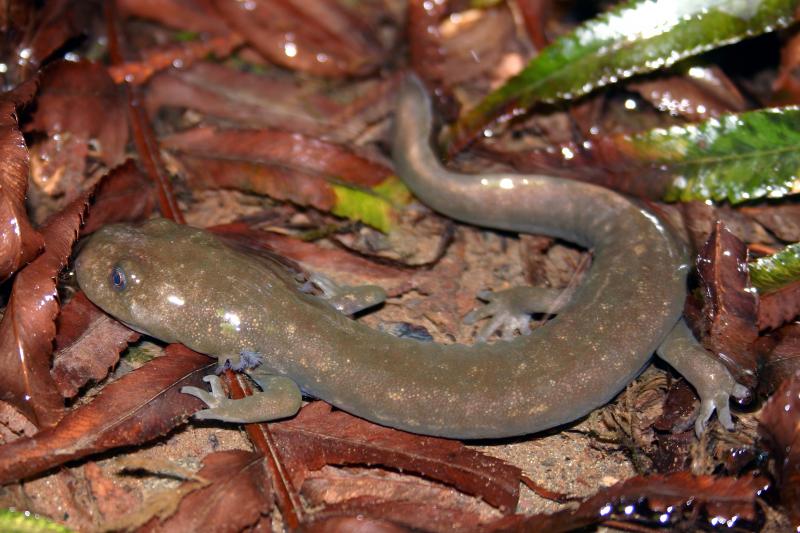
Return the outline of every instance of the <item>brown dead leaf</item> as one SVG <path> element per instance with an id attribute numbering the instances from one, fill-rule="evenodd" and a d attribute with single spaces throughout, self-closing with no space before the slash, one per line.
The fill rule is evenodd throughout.
<path id="1" fill-rule="evenodd" d="M 33 178 L 39 187 L 50 196 L 65 196 L 70 200 L 81 190 L 80 186 L 85 178 L 87 156 L 91 154 L 110 168 L 122 162 L 128 138 L 128 127 L 127 116 L 121 92 L 111 79 L 103 65 L 86 61 L 74 62 L 62 61 L 53 64 L 43 71 L 41 88 L 37 100 L 37 109 L 25 131 L 39 131 L 48 133 L 48 138 L 33 147 L 37 156 L 34 160 Z"/>
<path id="2" fill-rule="evenodd" d="M 792 321 L 800 312 L 800 282 L 794 282 L 775 291 L 760 296 L 757 322 L 759 330 L 775 329 L 788 322 Z"/>
<path id="3" fill-rule="evenodd" d="M 378 20 L 372 20 L 367 16 L 372 12 L 366 4 L 353 5 L 323 0 L 254 0 L 246 3 L 235 0 L 215 0 L 214 5 L 224 20 L 264 57 L 269 61 L 287 68 L 315 75 L 337 77 L 366 75 L 374 71 L 386 58 L 387 51 L 375 32 Z"/>
<path id="4" fill-rule="evenodd" d="M 664 403 L 661 416 L 654 423 L 654 427 L 660 431 L 681 432 L 691 428 L 696 416 L 696 411 L 698 407 L 697 399 L 693 390 L 684 379 L 680 379 L 670 383 Z"/>
<path id="5" fill-rule="evenodd" d="M 134 85 L 140 85 L 146 83 L 157 71 L 172 70 L 175 65 L 181 65 L 187 67 L 200 60 L 212 55 L 218 58 L 224 58 L 230 55 L 234 49 L 241 45 L 242 39 L 238 34 L 234 33 L 201 41 L 195 41 L 187 43 L 181 43 L 167 47 L 161 45 L 151 50 L 142 51 L 143 60 L 128 62 L 118 65 L 113 65 L 108 68 L 109 74 L 116 84 L 125 82 Z"/>
<path id="6" fill-rule="evenodd" d="M 19 409 L 40 429 L 54 425 L 63 414 L 63 401 L 50 374 L 50 363 L 56 330 L 54 322 L 59 310 L 55 279 L 58 274 L 67 263 L 75 240 L 90 191 L 69 204 L 60 212 L 52 216 L 41 229 L 45 244 L 45 251 L 18 274 L 14 282 L 10 298 L 0 325 L 0 368 L 4 368 L 0 380 L 1 399 L 10 403 Z"/>
<path id="7" fill-rule="evenodd" d="M 293 419 L 270 425 L 271 432 L 279 449 L 284 450 L 283 463 L 290 474 L 294 486 L 300 486 L 310 470 L 317 470 L 326 465 L 377 465 L 412 473 L 450 485 L 463 492 L 483 499 L 490 504 L 507 512 L 515 509 L 519 495 L 520 470 L 502 461 L 469 449 L 458 441 L 415 435 L 372 424 L 341 411 L 331 411 L 331 407 L 323 402 L 313 402 L 305 407 Z"/>
<path id="8" fill-rule="evenodd" d="M 764 348 L 762 352 L 763 366 L 760 377 L 759 390 L 763 396 L 771 395 L 782 383 L 800 370 L 800 324 L 795 323 L 786 325 L 762 338 L 764 342 L 760 343 Z"/>
<path id="9" fill-rule="evenodd" d="M 772 240 L 770 236 L 759 223 L 741 213 L 739 209 L 733 209 L 728 206 L 716 205 L 710 205 L 700 201 L 693 201 L 674 204 L 682 219 L 675 223 L 676 227 L 685 227 L 687 231 L 691 250 L 696 253 L 703 249 L 710 235 L 715 229 L 717 222 L 721 221 L 726 228 L 735 236 L 748 243 L 767 243 Z M 659 205 L 661 213 L 671 208 L 671 205 Z"/>
<path id="10" fill-rule="evenodd" d="M 798 67 L 800 67 L 800 34 L 794 32 L 794 35 L 785 42 L 781 50 L 780 63 L 778 74 L 773 81 L 772 90 L 773 92 L 771 105 L 796 105 L 800 100 L 800 80 L 798 80 Z"/>
<path id="11" fill-rule="evenodd" d="M 214 0 L 117 0 L 117 4 L 120 14 L 154 20 L 172 28 L 199 33 L 207 33 L 213 35 L 223 35 L 231 32 L 226 23 L 220 18 L 213 5 Z"/>
<path id="12" fill-rule="evenodd" d="M 739 383 L 751 389 L 757 384 L 758 359 L 754 344 L 758 337 L 756 322 L 757 299 L 750 287 L 747 263 L 747 250 L 745 244 L 731 233 L 722 223 L 718 222 L 696 262 L 704 296 L 704 302 L 702 324 L 693 325 L 703 333 L 700 337 L 703 345 L 721 360 Z"/>
<path id="13" fill-rule="evenodd" d="M 31 225 L 26 212 L 25 199 L 28 184 L 29 154 L 17 121 L 16 108 L 31 100 L 36 89 L 36 84 L 30 81 L 13 93 L 4 93 L 0 99 L 0 170 L 0 218 L 3 222 L 0 228 L 0 281 L 4 281 L 35 257 L 43 246 L 42 237 Z"/>
<path id="14" fill-rule="evenodd" d="M 56 322 L 55 350 L 51 374 L 62 396 L 67 398 L 75 396 L 82 387 L 92 380 L 98 381 L 104 378 L 119 359 L 119 353 L 126 348 L 129 343 L 139 338 L 140 334 L 111 318 L 88 300 L 83 292 L 78 292 L 68 304 L 64 306 Z"/>
<path id="15" fill-rule="evenodd" d="M 341 110 L 341 104 L 327 97 L 319 91 L 309 92 L 308 88 L 301 87 L 295 80 L 275 76 L 267 77 L 208 62 L 200 62 L 190 68 L 165 72 L 153 78 L 146 94 L 146 104 L 149 114 L 153 117 L 161 107 L 174 107 L 192 109 L 211 116 L 231 120 L 244 127 L 261 127 L 274 128 L 316 136 L 323 134 L 330 135 L 337 128 L 342 126 L 342 121 L 332 120 Z"/>
<path id="16" fill-rule="evenodd" d="M 0 445 L 10 442 L 22 437 L 29 437 L 35 434 L 38 429 L 19 410 L 12 405 L 4 401 L 0 401 Z"/>
<path id="17" fill-rule="evenodd" d="M 765 405 L 759 417 L 759 432 L 772 454 L 779 497 L 790 519 L 795 530 L 800 529 L 800 371 L 786 380 Z"/>
<path id="18" fill-rule="evenodd" d="M 555 11 L 552 0 L 523 0 L 515 2 L 523 21 L 529 38 L 537 49 L 541 49 L 548 45 L 551 41 L 546 32 L 546 28 L 548 19 L 553 17 Z"/>
<path id="19" fill-rule="evenodd" d="M 523 63 L 528 51 L 525 46 L 520 46 L 515 39 L 514 17 L 508 5 L 504 2 L 479 10 L 471 10 L 458 17 L 446 17 L 440 28 L 440 33 L 443 38 L 441 44 L 441 60 L 434 56 L 425 57 L 424 62 L 439 63 L 443 86 L 452 87 L 469 81 L 485 79 L 503 81 L 510 73 Z"/>
<path id="20" fill-rule="evenodd" d="M 341 85 L 334 85 L 317 80 L 305 80 L 302 84 L 282 71 L 257 74 L 210 62 L 199 62 L 190 68 L 167 71 L 153 78 L 148 86 L 145 103 L 149 114 L 154 117 L 159 109 L 166 107 L 196 110 L 212 118 L 208 122 L 216 118 L 235 122 L 239 127 L 268 128 L 294 132 L 314 137 L 321 137 L 334 142 L 347 142 L 357 138 L 367 129 L 394 110 L 395 88 L 403 74 L 399 73 L 385 79 L 366 79 Z"/>
<path id="21" fill-rule="evenodd" d="M 442 35 L 440 29 L 441 22 L 450 12 L 451 7 L 448 2 L 442 2 L 427 4 L 421 0 L 413 0 L 408 2 L 408 21 L 407 25 L 410 65 L 413 71 L 428 83 L 438 87 L 442 85 L 444 78 L 440 63 L 444 60 L 444 51 L 442 47 Z"/>
<path id="22" fill-rule="evenodd" d="M 203 386 L 202 378 L 217 363 L 207 357 L 187 349 L 180 345 L 172 345 L 167 348 L 165 356 L 156 358 L 105 387 L 92 401 L 69 412 L 56 426 L 41 431 L 32 437 L 19 439 L 0 448 L 0 484 L 34 476 L 55 466 L 106 450 L 145 443 L 168 432 L 184 422 L 189 415 L 204 405 L 200 400 L 180 392 L 181 386 Z"/>
<path id="23" fill-rule="evenodd" d="M 408 289 L 411 285 L 411 273 L 402 269 L 374 262 L 337 248 L 329 248 L 277 233 L 253 229 L 248 224 L 241 222 L 215 226 L 207 229 L 222 238 L 228 243 L 240 248 L 253 251 L 266 250 L 300 263 L 311 271 L 325 271 L 334 267 L 337 273 L 351 275 L 383 287 L 390 296 L 394 296 Z"/>
<path id="24" fill-rule="evenodd" d="M 752 217 L 783 241 L 792 242 L 800 241 L 800 204 L 796 203 L 789 203 L 781 205 L 771 205 L 749 206 L 742 207 L 738 209 L 742 214 Z M 747 242 L 752 242 L 749 238 Z"/>
<path id="25" fill-rule="evenodd" d="M 318 520 L 304 526 L 303 531 L 306 533 L 407 533 L 409 529 L 395 525 L 388 521 L 368 519 L 362 516 L 354 517 L 336 517 Z"/>
<path id="26" fill-rule="evenodd" d="M 13 19 L 21 15 L 23 19 L 3 22 L 11 22 L 8 26 L 4 23 L 3 58 L 13 57 L 17 60 L 6 61 L 7 70 L 5 86 L 13 86 L 32 77 L 42 63 L 61 47 L 70 39 L 78 36 L 89 28 L 102 11 L 95 0 L 51 0 L 47 2 L 17 2 L 31 6 L 27 16 L 9 9 L 7 5 L 4 10 Z M 22 36 L 18 43 L 14 40 L 14 36 Z M 12 29 L 8 27 L 17 25 Z"/>
<path id="27" fill-rule="evenodd" d="M 155 206 L 154 184 L 139 169 L 133 160 L 128 160 L 123 164 L 113 169 L 99 184 L 94 195 L 94 200 L 87 210 L 84 225 L 81 230 L 81 236 L 87 235 L 107 224 L 122 222 L 136 222 L 148 218 L 153 211 Z"/>
<path id="28" fill-rule="evenodd" d="M 138 504 L 138 496 L 132 491 L 120 486 L 114 475 L 108 475 L 95 461 L 87 461 L 83 469 L 83 475 L 90 488 L 92 499 L 103 519 L 108 520 L 114 520 L 126 513 Z"/>
<path id="29" fill-rule="evenodd" d="M 236 533 L 256 524 L 262 516 L 269 514 L 273 506 L 273 500 L 269 473 L 260 454 L 241 450 L 231 450 L 209 454 L 203 461 L 203 466 L 197 475 L 209 482 L 208 486 L 195 490 L 183 498 L 175 514 L 160 522 L 156 518 L 137 531 L 144 532 L 184 532 L 207 531 Z"/>
<path id="30" fill-rule="evenodd" d="M 293 133 L 276 130 L 218 130 L 202 127 L 161 139 L 161 147 L 178 153 L 196 186 L 215 188 L 231 188 L 268 195 L 276 199 L 289 200 L 300 205 L 310 205 L 326 212 L 333 207 L 336 197 L 329 182 L 344 182 L 366 187 L 378 185 L 392 174 L 389 168 L 355 153 L 343 146 Z"/>
<path id="31" fill-rule="evenodd" d="M 744 477 L 740 479 L 729 477 L 695 476 L 688 472 L 679 472 L 675 474 L 634 477 L 603 490 L 581 503 L 577 509 L 560 511 L 552 514 L 539 514 L 528 516 L 515 515 L 501 519 L 487 529 L 491 531 L 518 531 L 531 530 L 555 533 L 577 530 L 600 524 L 627 523 L 641 524 L 649 522 L 655 527 L 669 526 L 676 530 L 693 530 L 702 526 L 722 527 L 729 523 L 729 527 L 758 520 L 756 499 L 769 486 L 765 478 Z"/>
<path id="32" fill-rule="evenodd" d="M 680 115 L 692 122 L 704 120 L 726 113 L 743 111 L 747 109 L 747 102 L 734 84 L 718 66 L 703 67 L 694 66 L 690 74 L 677 74 L 634 82 L 627 87 L 637 92 L 646 100 L 659 110 L 675 115 Z"/>
<path id="33" fill-rule="evenodd" d="M 34 513 L 44 516 L 52 517 L 59 520 L 72 531 L 96 531 L 96 509 L 87 480 L 79 471 L 64 468 L 57 471 L 45 478 L 36 479 L 20 484 L 26 497 L 22 508 L 29 509 Z"/>
<path id="34" fill-rule="evenodd" d="M 360 469 L 355 472 L 338 468 L 326 467 L 321 470 L 312 473 L 302 485 L 301 493 L 306 501 L 315 508 L 322 508 L 313 514 L 312 520 L 317 521 L 338 516 L 362 516 L 375 519 L 388 520 L 398 525 L 426 531 L 476 531 L 482 523 L 498 517 L 496 513 L 487 513 L 488 505 L 459 493 L 451 488 L 423 480 L 416 477 L 393 473 L 378 469 Z"/>

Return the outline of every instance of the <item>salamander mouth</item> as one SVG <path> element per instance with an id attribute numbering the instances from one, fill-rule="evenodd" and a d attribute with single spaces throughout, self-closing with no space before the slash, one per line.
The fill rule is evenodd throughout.
<path id="1" fill-rule="evenodd" d="M 119 322 L 123 324 L 130 329 L 147 336 L 153 337 L 153 335 L 148 331 L 140 326 L 135 325 L 125 321 L 115 318 Z"/>

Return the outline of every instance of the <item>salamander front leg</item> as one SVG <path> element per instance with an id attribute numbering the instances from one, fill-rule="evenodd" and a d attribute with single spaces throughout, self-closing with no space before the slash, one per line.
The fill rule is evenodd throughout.
<path id="1" fill-rule="evenodd" d="M 202 379 L 211 385 L 211 392 L 195 387 L 189 386 L 180 388 L 182 393 L 193 395 L 203 401 L 209 408 L 196 412 L 193 417 L 200 420 L 216 420 L 233 423 L 245 423 L 264 422 L 294 416 L 300 408 L 302 401 L 302 396 L 299 388 L 291 379 L 281 376 L 253 373 L 253 377 L 263 391 L 237 400 L 230 399 L 225 395 L 220 378 L 216 375 L 209 375 Z"/>
<path id="2" fill-rule="evenodd" d="M 748 393 L 747 389 L 735 381 L 725 366 L 711 355 L 695 338 L 683 319 L 680 319 L 657 350 L 657 354 L 683 376 L 695 389 L 700 398 L 700 411 L 695 422 L 695 430 L 698 436 L 704 432 L 707 422 L 715 410 L 722 426 L 729 430 L 734 429 L 729 403 L 731 395 L 739 400 L 745 398 Z"/>
<path id="3" fill-rule="evenodd" d="M 374 285 L 365 285 L 355 286 L 339 285 L 329 278 L 319 273 L 311 273 L 305 285 L 300 290 L 309 294 L 315 286 L 321 292 L 320 297 L 325 300 L 335 309 L 348 316 L 383 303 L 386 299 L 387 295 L 381 287 Z"/>
<path id="4" fill-rule="evenodd" d="M 471 325 L 482 319 L 489 318 L 488 322 L 480 329 L 476 337 L 478 341 L 484 342 L 497 331 L 501 332 L 501 337 L 505 340 L 510 340 L 516 331 L 523 335 L 531 334 L 530 321 L 530 315 L 539 313 L 556 314 L 570 301 L 573 289 L 556 289 L 537 287 L 522 286 L 495 292 L 489 291 L 482 291 L 478 293 L 477 298 L 488 303 L 475 309 L 464 317 L 464 323 Z"/>
<path id="5" fill-rule="evenodd" d="M 261 353 L 253 351 L 241 351 L 240 353 L 234 356 L 220 356 L 218 359 L 218 365 L 216 373 L 220 374 L 228 369 L 239 372 L 254 368 L 260 365 L 263 361 L 263 357 Z"/>

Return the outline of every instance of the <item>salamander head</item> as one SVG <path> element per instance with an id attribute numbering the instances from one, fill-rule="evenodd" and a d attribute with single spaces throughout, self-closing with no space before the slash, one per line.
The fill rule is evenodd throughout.
<path id="1" fill-rule="evenodd" d="M 84 246 L 75 263 L 78 284 L 92 302 L 133 329 L 169 342 L 175 342 L 176 322 L 181 320 L 182 307 L 191 300 L 195 283 L 186 279 L 196 273 L 196 266 L 204 248 L 208 246 L 221 246 L 215 239 L 203 231 L 176 224 L 165 219 L 155 219 L 138 226 L 122 224 L 107 226 L 95 233 Z"/>

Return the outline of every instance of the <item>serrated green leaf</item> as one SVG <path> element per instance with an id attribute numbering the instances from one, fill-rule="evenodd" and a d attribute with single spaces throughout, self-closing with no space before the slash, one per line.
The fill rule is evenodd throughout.
<path id="1" fill-rule="evenodd" d="M 630 0 L 583 24 L 545 49 L 518 74 L 488 96 L 475 108 L 463 116 L 453 128 L 447 148 L 449 154 L 470 140 L 482 126 L 504 114 L 509 118 L 515 113 L 539 102 L 546 102 L 583 95 L 595 89 L 636 75 L 667 67 L 685 58 L 756 35 L 790 25 L 795 19 L 794 14 L 800 4 L 800 0 Z"/>
<path id="2" fill-rule="evenodd" d="M 622 149 L 638 159 L 651 162 L 674 177 L 672 185 L 665 198 L 669 201 L 707 200 L 726 201 L 734 203 L 766 197 L 775 198 L 800 190 L 800 107 L 767 109 L 728 115 L 687 126 L 675 126 L 668 129 L 659 128 L 620 140 Z"/>
<path id="3" fill-rule="evenodd" d="M 800 243 L 795 243 L 772 255 L 760 258 L 748 264 L 751 282 L 760 292 L 772 292 L 792 283 L 800 280 Z"/>
<path id="4" fill-rule="evenodd" d="M 30 513 L 20 512 L 6 509 L 0 510 L 0 531 L 7 533 L 70 533 L 72 530 L 62 525 L 57 523 Z"/>
<path id="5" fill-rule="evenodd" d="M 411 193 L 397 177 L 392 176 L 371 189 L 365 189 L 339 184 L 331 184 L 332 188 L 336 197 L 336 201 L 331 212 L 335 215 L 361 221 L 387 234 L 391 229 L 396 218 L 395 210 L 410 201 Z"/>

